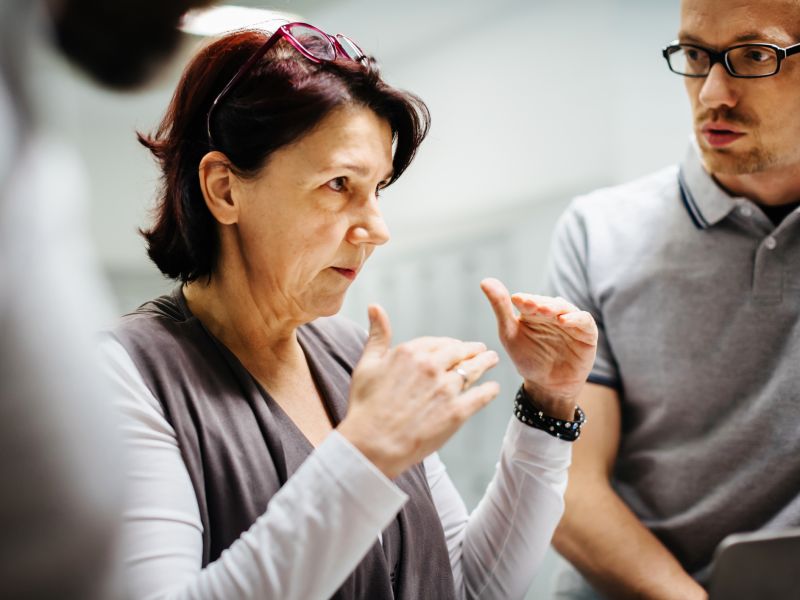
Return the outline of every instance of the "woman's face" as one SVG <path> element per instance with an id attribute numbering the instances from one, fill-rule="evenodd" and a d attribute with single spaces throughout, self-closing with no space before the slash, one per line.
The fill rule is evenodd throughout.
<path id="1" fill-rule="evenodd" d="M 389 233 L 378 206 L 378 193 L 392 175 L 392 134 L 389 124 L 367 108 L 350 106 L 335 110 L 314 129 L 296 142 L 275 152 L 255 179 L 235 179 L 231 192 L 238 195 L 240 206 L 238 226 L 241 258 L 250 291 L 259 305 L 263 302 L 300 320 L 335 314 L 341 308 L 345 293 L 376 246 L 388 241 Z"/>

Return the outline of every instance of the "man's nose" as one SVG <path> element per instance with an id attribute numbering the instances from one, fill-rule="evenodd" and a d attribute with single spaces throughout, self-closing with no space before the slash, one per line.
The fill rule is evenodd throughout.
<path id="1" fill-rule="evenodd" d="M 699 96 L 699 100 L 706 108 L 715 109 L 722 107 L 734 108 L 738 101 L 738 95 L 734 83 L 735 79 L 728 74 L 723 64 L 717 63 L 711 67 L 710 71 L 703 82 Z"/>

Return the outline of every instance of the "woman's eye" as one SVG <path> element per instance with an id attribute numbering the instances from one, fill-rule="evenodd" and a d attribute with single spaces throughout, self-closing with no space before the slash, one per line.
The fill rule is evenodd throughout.
<path id="1" fill-rule="evenodd" d="M 384 181 L 380 183 L 379 183 L 376 188 L 375 190 L 375 194 L 376 198 L 381 196 L 384 189 L 389 185 L 390 181 Z"/>
<path id="2" fill-rule="evenodd" d="M 338 177 L 329 181 L 326 185 L 331 189 L 336 192 L 340 192 L 345 190 L 346 181 L 346 177 Z"/>

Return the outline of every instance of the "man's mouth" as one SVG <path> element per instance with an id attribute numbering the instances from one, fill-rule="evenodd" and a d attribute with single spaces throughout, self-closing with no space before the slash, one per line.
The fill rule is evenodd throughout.
<path id="1" fill-rule="evenodd" d="M 724 122 L 711 122 L 704 124 L 701 130 L 702 135 L 709 145 L 715 148 L 719 148 L 727 146 L 733 143 L 745 135 L 745 133 Z"/>

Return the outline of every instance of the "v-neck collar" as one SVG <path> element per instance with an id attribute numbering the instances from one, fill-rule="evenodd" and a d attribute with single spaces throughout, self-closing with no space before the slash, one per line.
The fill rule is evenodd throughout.
<path id="1" fill-rule="evenodd" d="M 279 423 L 280 437 L 284 443 L 288 437 L 292 440 L 291 444 L 301 456 L 286 456 L 286 463 L 279 468 L 282 483 L 286 481 L 315 448 L 308 438 L 286 412 L 257 379 L 247 369 L 235 354 L 222 341 L 217 338 L 191 310 L 180 285 L 174 289 L 172 295 L 185 320 L 195 320 L 219 350 L 246 390 L 261 397 L 276 421 Z M 350 374 L 322 340 L 313 334 L 313 323 L 301 326 L 296 330 L 296 335 L 307 362 L 314 383 L 319 393 L 333 428 L 336 428 L 346 415 L 348 402 L 347 392 L 350 385 Z"/>

